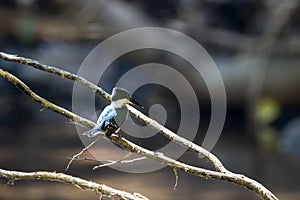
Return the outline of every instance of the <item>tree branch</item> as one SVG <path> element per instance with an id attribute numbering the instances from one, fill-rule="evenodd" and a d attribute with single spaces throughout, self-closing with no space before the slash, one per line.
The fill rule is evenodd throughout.
<path id="1" fill-rule="evenodd" d="M 217 157 L 205 149 L 194 143 L 186 139 L 179 136 L 170 130 L 160 124 L 156 121 L 148 117 L 133 107 L 129 105 L 127 105 L 127 107 L 130 113 L 138 119 L 143 122 L 147 125 L 158 131 L 163 135 L 172 141 L 185 147 L 195 152 L 200 155 L 205 156 L 203 157 L 207 160 L 215 167 L 216 171 L 227 173 L 228 171 Z"/>
<path id="2" fill-rule="evenodd" d="M 33 67 L 40 70 L 57 75 L 63 78 L 65 78 L 76 82 L 86 87 L 91 90 L 98 95 L 110 101 L 111 98 L 109 94 L 99 87 L 87 80 L 75 74 L 73 74 L 67 71 L 51 66 L 39 63 L 39 62 L 32 59 L 17 56 L 17 55 L 8 54 L 3 52 L 0 52 L 0 59 L 12 62 L 14 62 L 22 64 Z"/>
<path id="3" fill-rule="evenodd" d="M 93 191 L 97 194 L 101 196 L 103 195 L 108 196 L 116 197 L 121 199 L 124 200 L 145 200 L 149 199 L 145 197 L 138 193 L 136 193 L 132 194 L 127 192 L 115 189 L 105 185 L 86 180 L 61 173 L 51 172 L 40 171 L 36 172 L 27 172 L 13 171 L 5 170 L 0 168 L 0 177 L 3 177 L 8 179 L 13 182 L 19 180 L 38 180 L 55 181 L 70 184 L 84 190 L 88 190 Z"/>
<path id="4" fill-rule="evenodd" d="M 80 158 L 78 157 L 84 153 L 84 151 L 85 151 L 98 141 L 100 138 L 100 136 L 99 136 L 87 146 L 84 148 L 78 153 L 72 157 L 68 163 L 66 168 L 65 171 L 67 171 L 70 167 L 70 166 L 75 159 Z"/>
<path id="5" fill-rule="evenodd" d="M 214 179 L 227 181 L 238 185 L 243 186 L 257 193 L 261 197 L 267 200 L 279 200 L 276 196 L 261 184 L 256 181 L 249 178 L 243 175 L 233 173 L 227 170 L 217 171 L 213 171 L 185 164 L 163 155 L 162 153 L 154 152 L 141 147 L 129 141 L 122 137 L 113 135 L 109 139 L 114 142 L 123 147 L 133 152 L 165 164 L 171 167 L 175 167 L 185 172 L 208 179 Z M 9 73 L 2 70 L 0 70 L 0 76 L 1 76 L 7 79 L 15 85 L 28 96 L 34 100 L 44 105 L 52 105 L 46 108 L 55 109 L 58 113 L 63 115 L 67 117 L 69 116 L 73 119 L 73 113 L 65 112 L 68 110 L 62 109 L 57 109 L 58 106 L 40 97 L 34 93 L 20 80 Z M 170 137 L 180 141 L 181 138 L 174 133 L 160 125 L 155 121 L 149 118 L 145 118 L 144 120 L 149 120 L 153 124 L 149 124 L 161 132 L 166 132 L 166 134 L 170 135 L 169 131 L 172 133 L 171 136 Z M 197 145 L 193 144 L 192 142 L 188 142 L 183 145 L 188 145 L 189 148 L 193 149 L 193 147 L 198 149 Z M 209 156 L 213 155 L 212 158 L 216 159 L 220 163 L 221 163 L 214 155 L 209 152 L 208 153 Z M 142 114 L 137 116 L 138 119 L 144 119 L 144 117 Z M 132 110 L 132 107 L 128 107 L 128 108 Z M 79 124 L 82 120 L 78 120 Z M 85 120 L 83 121 L 89 122 L 89 120 Z M 185 143 L 185 139 L 181 140 Z M 38 96 L 40 98 L 34 98 Z M 204 148 L 200 148 L 201 151 Z M 208 156 L 205 153 L 204 156 Z M 62 110 L 64 112 L 59 112 Z M 205 150 L 204 153 L 208 151 Z M 214 160 L 211 161 L 214 162 Z"/>
<path id="6" fill-rule="evenodd" d="M 188 173 L 208 179 L 214 179 L 231 182 L 241 186 L 243 186 L 253 191 L 257 194 L 264 199 L 269 200 L 278 200 L 278 198 L 270 191 L 258 182 L 245 176 L 240 174 L 236 174 L 227 170 L 227 172 L 221 172 L 209 170 L 189 165 L 175 160 L 166 156 L 162 153 L 155 152 L 148 150 L 133 143 L 122 137 L 113 135 L 110 138 L 112 141 L 133 152 L 152 159 L 157 161 L 168 165 L 168 166 L 176 168 Z"/>
<path id="7" fill-rule="evenodd" d="M 147 125 L 151 126 L 151 127 L 159 132 L 169 139 L 203 156 L 214 166 L 217 171 L 223 172 L 227 172 L 226 168 L 223 165 L 219 159 L 214 155 L 205 149 L 188 140 L 177 135 L 173 132 L 160 124 L 156 121 L 148 117 L 133 107 L 127 104 L 128 111 L 135 117 Z M 90 89 L 98 95 L 101 96 L 110 101 L 111 98 L 110 95 L 101 88 L 97 86 L 85 79 L 79 76 L 58 68 L 39 63 L 39 62 L 34 60 L 13 55 L 1 52 L 0 53 L 0 59 L 1 59 L 26 65 L 31 66 L 37 69 L 54 74 L 67 79 L 72 80 Z M 75 121 L 79 123 L 79 121 Z"/>
<path id="8" fill-rule="evenodd" d="M 8 72 L 1 69 L 0 70 L 0 74 L 2 77 L 6 79 L 13 84 L 21 91 L 27 96 L 31 99 L 42 105 L 42 106 L 55 112 L 63 115 L 69 119 L 77 123 L 79 123 L 88 127 L 94 127 L 95 123 L 92 122 L 73 113 L 50 102 L 33 92 L 26 84 L 16 77 Z"/>
<path id="9" fill-rule="evenodd" d="M 147 158 L 148 157 L 139 157 L 130 159 L 130 157 L 132 154 L 132 152 L 131 152 L 123 158 L 119 160 L 99 160 L 94 158 L 82 157 L 84 158 L 77 157 L 72 160 L 74 160 L 89 161 L 98 163 L 102 163 L 93 167 L 93 170 L 96 170 L 103 167 L 110 166 L 118 164 L 125 164 L 137 162 L 143 160 Z"/>

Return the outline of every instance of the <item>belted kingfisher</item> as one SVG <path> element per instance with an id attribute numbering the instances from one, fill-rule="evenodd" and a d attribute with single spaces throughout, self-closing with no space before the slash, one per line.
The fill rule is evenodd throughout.
<path id="1" fill-rule="evenodd" d="M 141 107 L 142 107 L 140 104 L 131 98 L 129 92 L 123 88 L 115 87 L 112 92 L 111 97 L 111 101 L 110 105 L 106 106 L 100 115 L 97 121 L 97 125 L 93 128 L 83 133 L 83 135 L 85 135 L 89 137 L 94 137 L 98 135 L 102 132 L 104 132 L 107 137 L 110 137 L 113 133 L 117 133 L 118 132 L 120 127 L 124 122 L 126 119 L 128 114 L 128 110 L 126 106 L 127 103 Z"/>

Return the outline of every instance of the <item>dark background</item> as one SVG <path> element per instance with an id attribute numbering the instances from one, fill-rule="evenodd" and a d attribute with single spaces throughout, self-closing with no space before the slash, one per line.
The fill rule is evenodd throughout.
<path id="1" fill-rule="evenodd" d="M 84 1 L 17 0 L 9 1 L 1 0 L 0 5 L 0 47 L 1 51 L 35 59 L 42 63 L 55 66 L 76 73 L 80 65 L 89 52 L 103 40 L 121 31 L 136 27 L 155 26 L 170 28 L 186 34 L 200 43 L 214 59 L 222 75 L 226 89 L 227 99 L 227 115 L 223 133 L 212 152 L 217 155 L 227 168 L 235 172 L 244 174 L 261 182 L 281 199 L 299 199 L 300 183 L 300 102 L 300 70 L 299 66 L 300 44 L 299 32 L 300 4 L 296 1 L 213 0 L 201 1 L 192 0 L 138 1 L 131 0 L 123 1 L 104 1 L 100 0 Z M 43 170 L 63 172 L 69 157 L 80 151 L 83 146 L 73 125 L 65 118 L 47 110 L 41 111 L 42 107 L 29 99 L 4 79 L 0 79 L 0 168 L 25 171 Z M 83 162 L 75 162 L 67 173 L 131 192 L 138 192 L 152 199 L 259 199 L 255 194 L 235 185 L 213 180 L 207 180 L 180 172 L 177 190 L 172 190 L 176 180 L 171 168 L 165 168 L 156 172 L 141 174 L 132 174 L 124 173 L 108 168 L 92 171 L 93 163 Z M 41 96 L 71 110 L 73 82 L 18 64 L 0 61 L 0 67 L 18 76 Z M 1 179 L 0 199 L 98 199 L 92 192 L 85 192 L 65 184 L 36 181 L 17 181 L 13 187 L 5 186 L 6 180 Z M 117 60 L 111 74 L 110 81 L 99 84 L 109 93 L 119 75 L 142 63 L 155 62 L 171 65 L 181 64 L 188 65 L 169 53 L 152 50 L 133 52 Z M 178 106 L 172 95 L 164 88 L 156 86 L 148 86 L 140 89 L 135 95 L 145 106 L 146 115 L 154 99 L 159 99 L 159 103 L 169 106 L 171 114 L 167 126 L 175 131 L 178 113 L 174 107 Z M 195 87 L 199 94 L 198 99 L 200 103 L 201 115 L 200 129 L 194 141 L 201 145 L 210 117 L 210 102 L 206 87 Z M 200 162 L 188 151 L 180 160 L 197 165 L 208 166 L 205 162 Z M 154 138 L 144 146 L 162 145 L 160 138 Z M 96 97 L 97 109 L 101 109 L 108 103 Z"/>

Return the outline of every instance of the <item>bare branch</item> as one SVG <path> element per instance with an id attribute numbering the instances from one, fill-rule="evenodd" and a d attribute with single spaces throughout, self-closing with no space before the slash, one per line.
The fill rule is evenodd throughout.
<path id="1" fill-rule="evenodd" d="M 205 149 L 188 140 L 177 135 L 173 132 L 160 124 L 156 121 L 148 117 L 133 107 L 129 105 L 127 105 L 129 112 L 138 119 L 147 125 L 151 126 L 151 127 L 159 132 L 169 139 L 183 146 L 192 150 L 200 155 L 204 156 L 215 168 L 218 171 L 222 172 L 226 172 L 226 169 L 217 157 Z M 103 97 L 108 100 L 110 100 L 110 95 L 106 92 L 104 90 L 83 78 L 79 76 L 63 70 L 55 67 L 42 64 L 34 60 L 0 52 L 0 59 L 4 60 L 23 64 L 28 65 L 40 70 L 61 76 L 62 78 L 66 78 L 74 81 L 90 89 L 98 95 Z"/>
<path id="2" fill-rule="evenodd" d="M 99 136 L 87 146 L 80 151 L 80 152 L 73 156 L 67 165 L 66 169 L 64 170 L 66 171 L 68 170 L 72 162 L 77 158 L 79 158 L 79 156 L 83 154 L 85 150 L 86 151 L 88 149 L 94 144 L 101 138 L 101 135 Z"/>
<path id="3" fill-rule="evenodd" d="M 147 158 L 148 157 L 141 157 L 130 159 L 128 158 L 132 155 L 131 151 L 128 155 L 126 155 L 123 159 L 115 161 L 108 161 L 107 163 L 99 165 L 93 167 L 93 171 L 94 170 L 98 169 L 102 167 L 109 166 L 117 164 L 126 164 L 135 162 L 143 160 Z"/>
<path id="4" fill-rule="evenodd" d="M 141 157 L 130 159 L 127 158 L 129 157 L 124 158 L 120 160 L 99 160 L 94 158 L 82 157 L 83 158 L 77 157 L 78 158 L 74 158 L 74 160 L 83 161 L 88 161 L 100 163 L 104 163 L 93 167 L 93 170 L 99 169 L 100 168 L 117 164 L 126 164 L 135 162 L 143 160 L 147 158 L 148 157 Z"/>
<path id="5" fill-rule="evenodd" d="M 137 153 L 162 163 L 166 164 L 171 167 L 174 167 L 188 173 L 208 179 L 214 179 L 231 182 L 241 186 L 243 186 L 253 191 L 266 200 L 278 200 L 278 198 L 270 191 L 258 182 L 243 175 L 233 173 L 227 170 L 227 172 L 221 172 L 213 171 L 197 167 L 192 166 L 175 160 L 166 156 L 162 153 L 150 151 L 131 142 L 122 137 L 113 135 L 110 138 L 112 141 L 128 149 L 132 152 Z"/>
<path id="6" fill-rule="evenodd" d="M 103 97 L 108 100 L 110 100 L 110 95 L 102 89 L 85 79 L 75 74 L 73 74 L 67 71 L 51 66 L 39 63 L 39 62 L 28 58 L 20 57 L 16 55 L 9 54 L 2 52 L 0 52 L 0 59 L 12 62 L 14 62 L 34 67 L 34 68 L 50 73 L 60 76 L 60 77 L 68 79 L 76 82 L 88 88 L 98 95 Z"/>
<path id="7" fill-rule="evenodd" d="M 63 115 L 69 119 L 76 122 L 84 125 L 88 127 L 92 127 L 96 125 L 92 122 L 73 113 L 50 102 L 33 92 L 26 84 L 16 77 L 10 73 L 1 69 L 0 70 L 0 76 L 1 76 L 6 79 L 13 84 L 27 96 L 31 99 L 35 101 L 40 104 L 46 108 Z"/>
<path id="8" fill-rule="evenodd" d="M 150 126 L 154 129 L 158 131 L 163 135 L 172 141 L 190 149 L 198 154 L 203 156 L 214 166 L 216 170 L 222 172 L 226 172 L 228 171 L 217 157 L 205 149 L 194 143 L 186 139 L 179 136 L 170 130 L 166 128 L 160 124 L 156 121 L 148 117 L 133 107 L 129 105 L 127 105 L 127 107 L 131 114 L 141 121 Z"/>
<path id="9" fill-rule="evenodd" d="M 105 185 L 86 180 L 61 173 L 51 172 L 40 171 L 36 172 L 27 172 L 13 171 L 5 170 L 0 168 L 0 177 L 2 177 L 6 178 L 10 181 L 25 180 L 38 180 L 55 181 L 70 184 L 84 190 L 88 190 L 93 191 L 101 197 L 103 195 L 115 197 L 119 198 L 123 200 L 144 200 L 149 199 L 137 193 L 132 194 L 127 192 L 115 189 Z"/>
<path id="10" fill-rule="evenodd" d="M 122 137 L 113 135 L 109 138 L 111 141 L 133 152 L 146 157 L 168 165 L 168 166 L 176 168 L 188 173 L 208 179 L 214 179 L 226 181 L 245 187 L 257 193 L 258 195 L 267 200 L 277 200 L 279 199 L 261 184 L 254 180 L 247 177 L 243 175 L 233 173 L 225 169 L 220 161 L 212 154 L 206 150 L 191 142 L 185 139 L 178 136 L 174 133 L 162 126 L 157 122 L 147 117 L 133 108 L 133 107 L 128 106 L 128 108 L 134 116 L 143 121 L 144 121 L 170 139 L 178 143 L 191 149 L 200 154 L 205 156 L 215 167 L 217 171 L 213 171 L 185 164 L 163 155 L 162 153 L 156 152 L 151 151 L 143 148 L 129 141 Z M 0 70 L 0 75 L 7 79 L 15 85 L 21 90 L 28 96 L 34 100 L 44 105 L 52 105 L 46 108 L 52 109 L 59 107 L 38 96 L 34 93 L 21 81 L 9 73 L 2 70 Z M 62 109 L 55 109 L 56 112 L 65 116 L 73 120 L 74 118 L 73 113 L 66 114 L 66 110 L 61 108 Z M 78 116 L 76 122 L 81 123 L 88 122 L 94 125 L 95 124 L 85 119 Z"/>
<path id="11" fill-rule="evenodd" d="M 175 177 L 175 183 L 173 188 L 175 191 L 178 184 L 178 174 L 176 166 L 175 168 L 174 166 L 173 170 Z"/>

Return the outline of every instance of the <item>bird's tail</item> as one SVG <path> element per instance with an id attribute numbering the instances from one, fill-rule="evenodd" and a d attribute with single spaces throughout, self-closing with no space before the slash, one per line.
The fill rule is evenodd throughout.
<path id="1" fill-rule="evenodd" d="M 96 125 L 95 127 L 89 130 L 82 133 L 82 135 L 90 137 L 94 137 L 101 133 L 101 130 L 99 125 Z"/>

